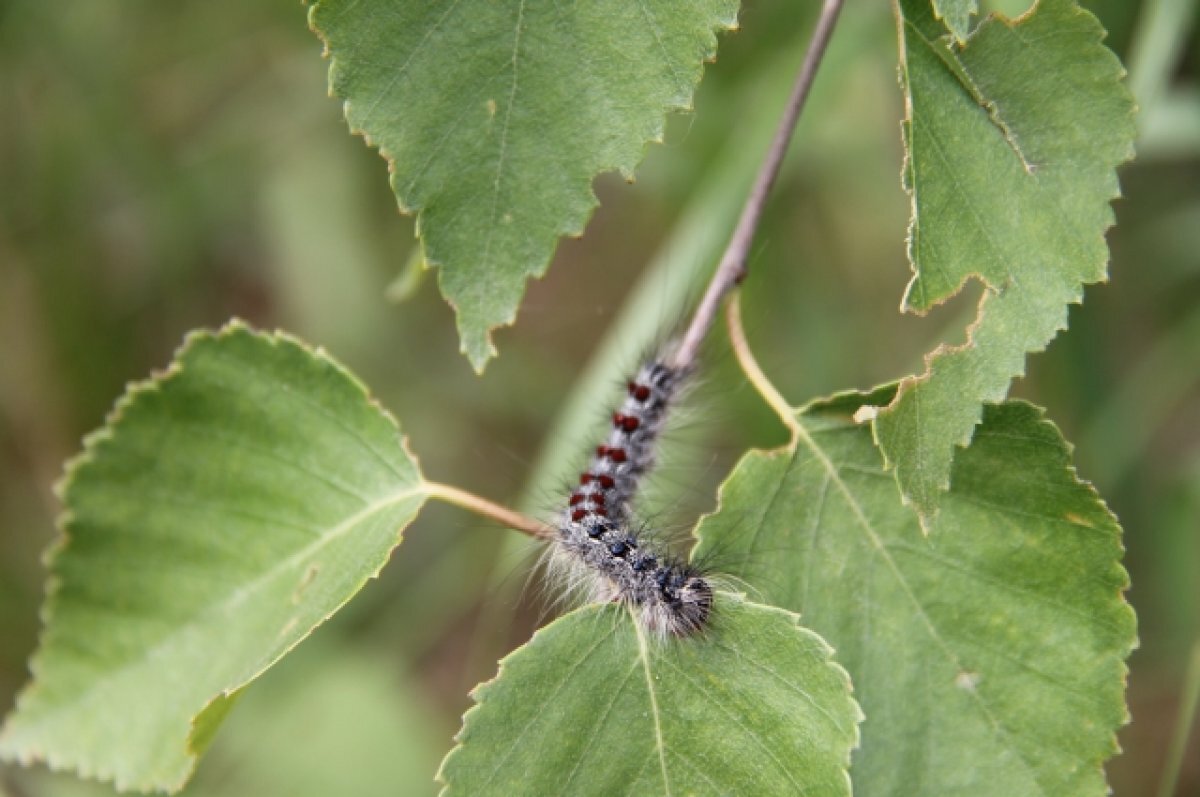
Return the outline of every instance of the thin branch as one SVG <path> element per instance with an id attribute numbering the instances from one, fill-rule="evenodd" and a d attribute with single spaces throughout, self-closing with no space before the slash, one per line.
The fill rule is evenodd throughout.
<path id="1" fill-rule="evenodd" d="M 552 538 L 554 531 L 548 526 L 530 517 L 453 486 L 434 482 L 425 482 L 425 488 L 428 495 L 494 520 L 505 526 L 521 532 L 540 541 Z"/>
<path id="2" fill-rule="evenodd" d="M 825 0 L 805 57 L 798 73 L 779 124 L 720 263 L 678 347 L 672 356 L 672 366 L 685 369 L 693 363 L 700 345 L 712 325 L 721 302 L 733 287 L 745 279 L 750 249 L 768 196 L 778 175 L 790 140 L 834 28 L 844 0 Z"/>
<path id="3" fill-rule="evenodd" d="M 740 294 L 734 293 L 726 305 L 726 317 L 731 346 L 741 368 L 752 385 L 764 400 L 775 412 L 791 434 L 793 441 L 799 436 L 800 428 L 793 409 L 763 373 L 748 344 L 741 319 Z"/>

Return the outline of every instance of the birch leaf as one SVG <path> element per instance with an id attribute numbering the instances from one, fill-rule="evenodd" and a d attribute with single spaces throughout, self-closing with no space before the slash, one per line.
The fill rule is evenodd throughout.
<path id="1" fill-rule="evenodd" d="M 621 794 L 653 795 L 802 794 L 820 797 L 851 794 L 846 769 L 861 717 L 844 670 L 830 661 L 831 649 L 815 634 L 799 626 L 795 614 L 746 602 L 731 593 L 717 594 L 713 622 L 704 634 L 684 639 L 647 639 L 625 611 L 616 605 L 591 605 L 557 620 L 501 662 L 497 678 L 475 689 L 476 706 L 467 713 L 456 747 L 442 765 L 443 796 L 537 794 L 606 795 Z"/>
<path id="2" fill-rule="evenodd" d="M 438 267 L 441 292 L 456 309 L 462 350 L 479 371 L 495 353 L 490 330 L 513 323 L 527 278 L 543 275 L 560 236 L 580 236 L 597 201 L 590 186 L 597 173 L 616 170 L 630 178 L 647 142 L 661 140 L 667 111 L 688 109 L 704 63 L 716 55 L 716 32 L 735 27 L 738 0 L 699 0 L 687 3 L 636 2 L 528 3 L 523 0 L 442 0 L 436 2 L 321 0 L 311 8 L 310 22 L 328 46 L 331 92 L 345 100 L 346 120 L 388 161 L 392 186 L 403 212 L 416 214 L 426 264 Z"/>
<path id="3" fill-rule="evenodd" d="M 234 322 L 218 333 L 191 334 L 166 373 L 129 389 L 104 428 L 87 438 L 84 453 L 69 466 L 60 490 L 64 504 L 62 539 L 49 558 L 51 577 L 41 644 L 31 663 L 33 678 L 0 732 L 0 755 L 10 760 L 47 762 L 51 767 L 114 782 L 119 789 L 176 790 L 187 780 L 199 755 L 243 688 L 311 632 L 378 572 L 425 499 L 423 481 L 394 421 L 369 398 L 363 386 L 327 356 L 283 335 L 265 335 Z"/>

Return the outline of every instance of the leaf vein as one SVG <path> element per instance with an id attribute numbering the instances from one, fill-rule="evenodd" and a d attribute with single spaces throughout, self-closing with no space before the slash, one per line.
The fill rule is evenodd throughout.
<path id="1" fill-rule="evenodd" d="M 616 625 L 607 632 L 598 636 L 594 644 L 564 671 L 558 685 L 550 695 L 546 696 L 537 710 L 517 736 L 508 746 L 504 754 L 496 763 L 483 786 L 490 785 L 515 751 L 519 748 L 519 744 L 522 738 L 535 726 L 542 715 L 550 706 L 555 704 L 558 694 L 569 685 L 575 685 L 572 677 L 591 657 L 594 652 L 611 637 L 616 633 Z"/>
<path id="2" fill-rule="evenodd" d="M 675 674 L 690 685 L 696 695 L 705 697 L 711 706 L 729 719 L 731 723 L 739 728 L 748 739 L 753 741 L 760 750 L 774 763 L 777 768 L 795 789 L 795 794 L 804 794 L 807 790 L 795 778 L 791 772 L 768 745 L 760 735 L 755 733 L 744 725 L 735 713 L 730 710 L 720 699 L 715 697 L 698 681 L 682 668 L 668 662 L 664 660 L 664 664 L 673 670 Z"/>
<path id="3" fill-rule="evenodd" d="M 957 657 L 943 638 L 896 562 L 892 557 L 848 485 L 841 479 L 836 467 L 828 455 L 812 436 L 800 417 L 796 414 L 796 426 L 798 437 L 810 450 L 827 471 L 842 494 L 851 512 L 870 543 L 879 555 L 914 608 L 918 617 L 933 641 L 956 670 L 964 669 Z M 1036 774 L 1031 764 L 1012 741 L 1011 736 L 976 691 L 970 694 L 994 731 L 1008 742 L 1009 749 L 1017 750 L 1017 756 L 1033 782 L 1038 783 Z"/>
<path id="4" fill-rule="evenodd" d="M 663 780 L 664 792 L 665 797 L 670 797 L 671 793 L 666 756 L 665 744 L 662 731 L 660 714 L 650 665 L 647 641 L 642 627 L 635 617 L 631 617 L 637 638 L 639 653 L 643 666 L 651 708 L 657 748 Z"/>

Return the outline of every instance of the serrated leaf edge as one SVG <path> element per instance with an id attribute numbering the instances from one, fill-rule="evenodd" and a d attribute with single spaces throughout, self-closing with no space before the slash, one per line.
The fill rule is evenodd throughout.
<path id="1" fill-rule="evenodd" d="M 943 22 L 955 39 L 961 42 L 966 40 L 970 34 L 968 30 L 971 17 L 978 13 L 978 5 L 977 0 L 970 0 L 968 5 L 966 18 L 963 27 L 959 28 L 953 23 L 942 9 L 945 0 L 932 0 L 932 9 L 935 17 Z"/>
<path id="2" fill-rule="evenodd" d="M 1137 633 L 1137 616 L 1133 607 L 1124 596 L 1131 585 L 1129 574 L 1122 561 L 1126 552 L 1123 539 L 1124 531 L 1117 516 L 1102 497 L 1092 482 L 1081 477 L 1074 462 L 1075 446 L 1066 437 L 1059 426 L 1049 418 L 1045 409 L 1025 399 L 1006 399 L 1004 404 L 1024 408 L 1035 416 L 1037 424 L 1049 428 L 1055 441 L 1058 464 L 1074 484 L 1085 489 L 1090 496 L 1092 506 L 1109 520 L 1116 531 L 1114 538 L 1116 556 L 1111 563 L 1113 569 L 1121 574 L 1121 583 L 1108 607 L 1115 617 L 1120 614 L 1119 622 L 1128 624 L 1132 637 L 1124 647 L 1109 654 L 1116 657 L 1121 679 L 1122 695 L 1127 694 L 1129 670 L 1128 657 L 1141 645 Z M 1106 784 L 1105 763 L 1122 751 L 1118 737 L 1119 730 L 1132 721 L 1127 700 L 1122 699 L 1122 721 L 1112 729 L 1109 738 L 1109 755 L 1095 763 L 1094 770 Z"/>
<path id="3" fill-rule="evenodd" d="M 984 289 L 977 304 L 975 317 L 966 328 L 966 342 L 956 345 L 942 343 L 923 356 L 924 372 L 900 379 L 894 399 L 880 411 L 885 413 L 897 406 L 904 396 L 920 383 L 927 382 L 932 377 L 933 361 L 941 356 L 976 348 L 975 334 L 985 318 L 988 295 L 1001 293 L 1005 287 L 992 285 L 980 272 L 965 273 L 954 291 L 919 309 L 909 306 L 908 297 L 920 275 L 920 268 L 912 254 L 912 246 L 917 224 L 917 191 L 912 179 L 910 148 L 907 143 L 912 122 L 913 110 L 904 72 L 906 63 L 903 31 L 898 36 L 901 59 L 901 76 L 905 113 L 902 124 L 905 141 L 901 183 L 909 195 L 911 211 L 906 246 L 912 277 L 902 300 L 901 311 L 923 316 L 959 295 L 969 281 L 978 281 Z M 1025 376 L 1028 357 L 1045 351 L 1059 333 L 1068 328 L 1069 306 L 1082 304 L 1085 285 L 1107 283 L 1106 273 L 1098 279 L 1077 285 L 1072 299 L 1063 305 L 1060 320 L 1054 327 L 1054 334 L 1041 346 L 1025 351 L 1021 367 L 1009 376 L 1008 383 L 998 395 L 986 395 L 978 403 L 972 428 L 951 444 L 959 448 L 968 446 L 982 417 L 984 403 L 1004 401 L 1013 380 Z M 903 503 L 915 511 L 922 529 L 927 532 L 937 513 L 937 506 L 927 508 L 919 506 L 899 483 L 898 463 L 889 456 L 881 441 L 876 420 L 872 425 L 873 441 L 884 457 L 885 469 L 894 471 Z M 991 24 L 1002 24 L 1013 29 L 1034 15 L 1047 0 L 1038 0 L 1026 11 L 1012 20 L 999 13 L 992 13 L 963 41 L 965 46 Z M 985 103 L 984 109 L 1028 170 L 1028 165 L 1007 124 L 997 118 L 992 103 Z M 1093 45 L 1101 45 L 1108 34 L 1093 15 L 1073 2 L 1066 3 L 1075 15 L 1091 19 L 1094 34 Z M 1124 94 L 1134 110 L 1136 104 L 1125 82 L 1127 71 L 1115 55 L 1106 48 L 1117 68 L 1114 72 L 1116 88 Z M 1106 226 L 1097 233 L 1103 239 L 1116 220 L 1110 204 L 1122 196 L 1118 182 L 1114 179 L 1113 191 L 1105 198 L 1110 207 Z M 964 71 L 958 77 L 978 103 L 981 98 Z M 1123 158 L 1112 166 L 1113 171 L 1134 157 L 1132 137 Z M 935 484 L 939 494 L 950 489 L 950 477 L 949 472 Z M 902 27 L 910 24 L 896 4 L 895 9 Z"/>

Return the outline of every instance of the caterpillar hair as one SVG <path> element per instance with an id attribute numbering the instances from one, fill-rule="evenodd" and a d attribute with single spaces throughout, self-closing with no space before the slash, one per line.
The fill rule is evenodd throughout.
<path id="1" fill-rule="evenodd" d="M 636 610 L 644 627 L 656 633 L 685 637 L 704 628 L 712 609 L 713 587 L 698 569 L 681 560 L 656 551 L 651 537 L 636 525 L 631 506 L 641 480 L 654 464 L 656 443 L 666 421 L 667 415 L 691 369 L 668 365 L 668 357 L 662 352 L 642 365 L 627 385 L 627 394 L 619 410 L 613 413 L 611 429 L 606 441 L 599 446 L 570 497 L 559 524 L 556 553 L 579 583 L 587 585 L 590 600 L 623 602 Z"/>

